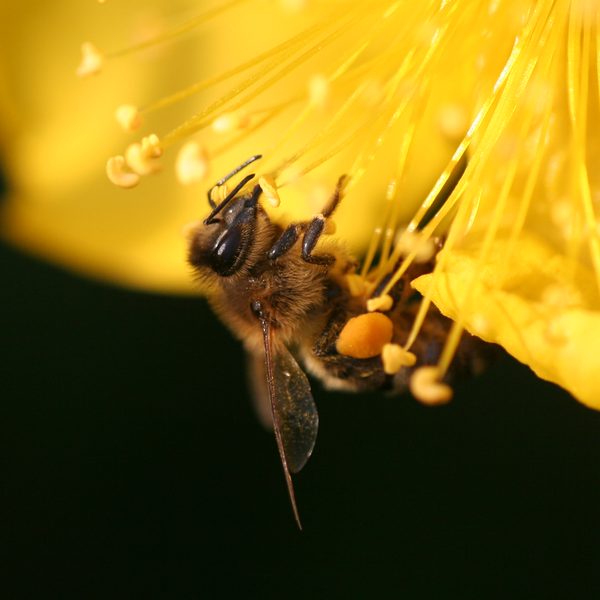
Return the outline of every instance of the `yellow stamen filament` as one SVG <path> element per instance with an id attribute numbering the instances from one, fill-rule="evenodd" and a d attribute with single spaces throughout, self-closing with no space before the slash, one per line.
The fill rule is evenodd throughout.
<path id="1" fill-rule="evenodd" d="M 400 231 L 396 236 L 395 245 L 396 251 L 402 255 L 414 255 L 413 260 L 418 263 L 422 263 L 430 261 L 436 252 L 435 241 L 431 237 L 427 238 L 418 232 L 413 232 L 405 229 Z"/>
<path id="2" fill-rule="evenodd" d="M 395 374 L 405 367 L 410 367 L 415 365 L 416 361 L 416 357 L 413 353 L 405 351 L 400 345 L 391 343 L 389 344 L 385 344 L 381 353 L 383 367 L 386 374 L 391 375 Z"/>
<path id="3" fill-rule="evenodd" d="M 424 366 L 416 369 L 412 375 L 409 382 L 409 387 L 415 398 L 424 404 L 429 405 L 435 405 L 444 404 L 450 401 L 452 397 L 452 388 L 446 384 L 441 382 L 441 372 L 439 368 L 435 366 Z"/>
<path id="4" fill-rule="evenodd" d="M 348 19 L 340 19 L 339 26 L 331 33 L 311 46 L 287 64 L 282 64 L 282 59 L 271 61 L 254 74 L 198 114 L 188 120 L 165 136 L 164 143 L 169 144 L 195 132 L 204 127 L 211 122 L 209 118 L 211 114 L 221 110 L 229 101 L 234 99 L 256 84 L 255 88 L 247 93 L 246 96 L 236 102 L 229 108 L 230 112 L 240 108 L 265 91 L 286 74 L 306 61 L 347 30 L 348 24 Z"/>
<path id="5" fill-rule="evenodd" d="M 386 202 L 382 220 L 380 226 L 376 227 L 371 237 L 371 240 L 361 270 L 361 274 L 365 277 L 371 268 L 371 266 L 381 242 L 383 231 L 389 221 L 393 205 L 396 198 L 397 188 L 397 180 L 394 179 L 388 183 L 386 191 Z"/>
<path id="6" fill-rule="evenodd" d="M 119 155 L 109 158 L 106 165 L 106 173 L 109 180 L 115 185 L 122 188 L 131 188 L 136 186 L 140 180 L 140 176 L 136 173 L 131 172 L 128 168 L 124 157 Z"/>
<path id="7" fill-rule="evenodd" d="M 323 74 L 316 74 L 311 77 L 308 84 L 309 96 L 309 100 L 310 104 L 322 110 L 325 108 L 330 94 L 330 85 L 328 80 Z"/>
<path id="8" fill-rule="evenodd" d="M 534 50 L 538 44 L 544 46 L 548 43 L 548 37 L 558 33 L 551 26 L 552 21 L 547 19 L 534 22 L 531 31 L 531 38 L 525 38 L 524 52 L 528 52 L 532 55 L 530 61 L 521 65 L 522 73 L 517 69 L 513 70 L 507 78 L 496 108 L 490 118 L 490 122 L 478 148 L 480 156 L 496 142 L 498 133 L 503 130 L 497 121 L 507 122 L 515 111 L 515 100 L 532 74 L 532 67 L 540 55 Z M 478 264 L 482 265 L 488 257 L 492 244 L 496 237 L 520 160 L 520 155 L 526 151 L 521 145 L 518 152 L 508 164 L 493 209 L 491 217 L 479 250 Z M 447 370 L 462 336 L 463 324 L 463 315 L 459 314 L 452 326 L 438 364 L 442 376 Z M 459 224 L 469 220 L 469 205 L 463 204 L 459 208 L 454 227 L 448 239 L 447 243 L 451 248 L 455 241 L 456 233 L 460 228 Z M 470 307 L 476 282 L 476 276 L 481 269 L 481 265 L 478 269 L 474 270 L 467 285 L 465 297 L 462 299 L 463 311 Z M 524 113 L 517 135 L 517 139 L 524 139 L 529 131 L 534 113 Z M 439 266 L 443 270 L 445 257 L 442 253 Z M 432 282 L 435 286 L 437 272 Z M 533 41 L 537 38 L 537 44 Z"/>
<path id="9" fill-rule="evenodd" d="M 348 274 L 345 278 L 348 289 L 352 297 L 358 297 L 363 296 L 366 292 L 366 284 L 365 279 L 361 275 L 355 274 Z"/>
<path id="10" fill-rule="evenodd" d="M 571 183 L 573 191 L 573 196 L 579 199 L 587 231 L 593 231 L 597 223 L 597 219 L 591 195 L 590 182 L 586 159 L 586 145 L 589 90 L 589 77 L 592 36 L 592 20 L 585 17 L 586 10 L 575 9 L 570 12 L 568 28 L 567 57 L 568 89 L 569 112 L 572 132 L 572 152 L 575 165 L 574 171 L 575 175 Z M 589 248 L 596 279 L 596 286 L 600 292 L 600 241 L 594 235 L 588 235 L 586 240 Z M 598 38 L 596 33 L 596 47 L 598 44 Z M 587 10 L 591 12 L 591 3 Z"/>
<path id="11" fill-rule="evenodd" d="M 290 39 L 279 45 L 255 56 L 250 60 L 217 75 L 193 84 L 184 89 L 163 98 L 147 106 L 144 110 L 144 112 L 154 111 L 165 107 L 170 106 L 212 86 L 232 78 L 253 68 L 268 60 L 272 61 L 280 55 L 282 61 L 292 51 L 306 42 L 323 28 L 323 26 L 317 26 L 304 31 Z M 270 61 L 269 65 L 273 67 L 277 64 Z M 268 69 L 263 72 L 267 73 Z"/>
<path id="12" fill-rule="evenodd" d="M 115 58 L 135 53 L 145 49 L 163 44 L 173 39 L 180 37 L 237 5 L 247 1 L 248 0 L 232 0 L 214 8 L 210 9 L 182 24 L 155 37 L 113 52 L 107 54 L 107 58 Z"/>
<path id="13" fill-rule="evenodd" d="M 209 169 L 209 165 L 208 154 L 205 148 L 197 142 L 192 140 L 183 145 L 179 151 L 176 159 L 175 168 L 177 178 L 180 183 L 184 185 L 189 185 L 203 180 L 207 176 Z"/>
<path id="14" fill-rule="evenodd" d="M 521 86 L 528 75 L 514 75 L 513 68 L 524 46 L 531 42 L 530 38 L 542 33 L 530 23 L 539 23 L 534 18 L 524 30 L 523 36 L 518 39 L 504 68 L 494 87 L 494 91 L 480 110 L 465 137 L 454 154 L 447 168 L 437 182 L 409 225 L 409 231 L 417 229 L 418 225 L 464 156 L 474 134 L 485 122 L 486 131 L 502 131 L 501 127 L 495 127 L 487 121 L 495 119 L 507 119 L 508 110 L 514 112 L 514 107 L 503 107 L 502 98 L 510 98 L 514 106 L 515 92 L 510 89 L 517 80 Z M 425 238 L 429 236 L 454 207 L 465 191 L 466 181 L 472 180 L 468 174 L 480 165 L 476 157 L 468 165 L 465 173 L 448 199 L 439 211 L 423 229 L 421 233 Z M 439 362 L 440 378 L 445 373 L 461 338 L 462 326 L 460 319 L 452 327 Z M 469 214 L 470 206 L 461 203 L 459 212 L 446 244 L 447 249 L 451 249 L 461 229 L 459 224 L 473 219 L 474 213 Z M 430 303 L 429 299 L 425 298 L 421 305 L 404 348 L 409 348 L 416 338 L 424 320 Z M 417 254 L 413 249 L 405 258 L 386 286 L 384 292 L 389 291 L 406 271 Z M 500 194 L 501 200 L 496 206 L 495 214 L 501 214 L 503 203 L 512 180 L 510 175 L 505 179 L 504 192 Z M 397 261 L 401 253 L 399 249 L 395 248 L 388 260 L 385 272 Z M 485 138 L 480 141 L 477 157 L 483 154 L 482 147 L 489 151 L 492 141 Z M 437 279 L 443 270 L 443 259 L 434 272 L 433 286 L 436 285 Z M 476 210 L 477 204 L 473 203 L 472 207 Z M 495 231 L 494 226 L 488 232 Z M 480 256 L 485 257 L 486 251 Z M 489 245 L 493 236 L 488 241 Z"/>
<path id="15" fill-rule="evenodd" d="M 232 132 L 238 130 L 243 129 L 249 125 L 250 121 L 249 116 L 245 113 L 238 111 L 235 112 L 225 113 L 215 119 L 212 124 L 212 128 L 215 133 L 223 134 Z"/>
<path id="16" fill-rule="evenodd" d="M 84 42 L 81 47 L 81 59 L 76 71 L 77 77 L 87 77 L 99 73 L 102 68 L 104 62 L 104 58 L 101 52 L 90 42 Z"/>

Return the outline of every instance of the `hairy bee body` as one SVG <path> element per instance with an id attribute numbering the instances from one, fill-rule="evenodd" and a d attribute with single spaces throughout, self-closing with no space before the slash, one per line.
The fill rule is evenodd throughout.
<path id="1" fill-rule="evenodd" d="M 251 308 L 252 301 L 259 301 L 269 314 L 276 344 L 303 346 L 314 343 L 328 320 L 328 303 L 339 291 L 344 272 L 348 272 L 353 264 L 340 247 L 330 243 L 326 245 L 328 252 L 335 256 L 335 264 L 328 266 L 305 263 L 298 248 L 293 248 L 278 259 L 272 260 L 267 257 L 267 252 L 284 232 L 282 227 L 270 221 L 265 212 L 259 207 L 257 211 L 257 217 L 253 248 L 239 271 L 227 277 L 219 277 L 211 269 L 202 266 L 199 249 L 206 246 L 206 231 L 203 227 L 195 233 L 190 246 L 189 259 L 204 287 L 208 288 L 208 299 L 213 309 L 234 335 L 240 339 L 248 351 L 262 353 L 263 340 L 260 324 Z"/>
<path id="2" fill-rule="evenodd" d="M 351 294 L 347 276 L 354 274 L 357 264 L 340 243 L 322 239 L 326 220 L 334 211 L 342 196 L 346 178 L 342 177 L 323 213 L 306 222 L 294 223 L 284 228 L 272 222 L 258 201 L 263 191 L 259 185 L 244 193 L 242 188 L 254 178 L 253 174 L 245 177 L 218 205 L 208 196 L 213 212 L 191 233 L 188 260 L 206 290 L 213 309 L 248 351 L 252 385 L 259 415 L 264 423 L 273 426 L 296 521 L 300 524 L 290 473 L 295 473 L 303 467 L 312 452 L 318 428 L 318 415 L 307 378 L 297 365 L 296 358 L 328 388 L 352 391 L 383 390 L 397 393 L 406 390 L 413 368 L 437 363 L 451 323 L 432 307 L 411 350 L 416 356 L 416 367 L 404 367 L 392 375 L 387 374 L 380 355 L 358 358 L 339 353 L 337 345 L 340 333 L 351 318 L 366 313 L 366 297 Z M 405 343 L 419 305 L 419 297 L 409 285 L 412 279 L 433 269 L 433 262 L 413 264 L 389 292 L 393 303 L 385 314 L 393 326 L 391 342 L 401 345 Z M 480 371 L 483 343 L 464 333 L 448 377 Z M 216 188 L 260 156 L 254 156 L 218 182 Z"/>

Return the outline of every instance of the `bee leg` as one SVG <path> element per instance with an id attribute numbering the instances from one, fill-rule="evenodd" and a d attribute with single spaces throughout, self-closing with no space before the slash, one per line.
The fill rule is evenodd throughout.
<path id="1" fill-rule="evenodd" d="M 348 179 L 347 176 L 341 176 L 338 181 L 334 193 L 322 213 L 308 222 L 292 224 L 287 227 L 279 238 L 268 252 L 268 258 L 272 260 L 278 258 L 291 249 L 299 237 L 302 231 L 304 231 L 302 243 L 302 257 L 307 263 L 322 265 L 329 265 L 333 263 L 335 259 L 332 255 L 324 254 L 313 257 L 312 252 L 323 231 L 326 219 L 333 213 L 338 205 L 342 195 L 342 191 Z"/>
<path id="2" fill-rule="evenodd" d="M 316 256 L 312 255 L 313 250 L 324 229 L 326 218 L 322 215 L 318 215 L 309 223 L 302 240 L 302 246 L 301 255 L 303 259 L 310 264 L 325 265 L 330 265 L 336 260 L 331 254 L 320 254 Z"/>
<path id="3" fill-rule="evenodd" d="M 312 255 L 312 251 L 323 232 L 327 218 L 332 215 L 339 204 L 342 197 L 342 192 L 348 180 L 348 176 L 344 175 L 339 178 L 336 188 L 331 198 L 321 214 L 315 217 L 307 226 L 302 242 L 302 257 L 307 263 L 322 265 L 330 265 L 336 260 L 331 254 L 322 254 L 315 256 Z"/>
<path id="4" fill-rule="evenodd" d="M 301 256 L 307 262 L 312 264 L 329 265 L 334 261 L 334 257 L 328 254 L 313 256 L 312 251 L 322 233 L 325 223 L 325 218 L 320 214 L 307 224 L 307 223 L 290 224 L 284 231 L 269 251 L 267 255 L 271 261 L 280 257 L 292 248 L 298 239 L 301 232 L 305 230 L 302 242 Z"/>
<path id="5" fill-rule="evenodd" d="M 299 236 L 302 226 L 299 224 L 290 224 L 284 231 L 269 251 L 267 256 L 271 260 L 278 258 L 290 250 L 297 240 Z"/>
<path id="6" fill-rule="evenodd" d="M 338 180 L 335 191 L 329 201 L 329 202 L 323 210 L 322 215 L 325 219 L 332 215 L 335 210 L 339 204 L 342 197 L 342 193 L 349 179 L 348 175 L 342 175 Z"/>

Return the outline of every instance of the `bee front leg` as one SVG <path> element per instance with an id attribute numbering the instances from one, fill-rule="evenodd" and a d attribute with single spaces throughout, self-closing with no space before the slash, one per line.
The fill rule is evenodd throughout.
<path id="1" fill-rule="evenodd" d="M 298 239 L 302 231 L 305 231 L 302 241 L 301 257 L 308 263 L 322 265 L 329 265 L 333 263 L 334 257 L 328 254 L 313 256 L 312 252 L 323 231 L 325 219 L 323 215 L 319 215 L 311 221 L 307 223 L 290 224 L 284 231 L 269 251 L 267 255 L 270 260 L 274 260 L 282 256 L 292 248 Z"/>
<path id="2" fill-rule="evenodd" d="M 326 221 L 326 217 L 323 215 L 318 215 L 309 223 L 302 240 L 302 248 L 301 255 L 304 260 L 310 264 L 325 265 L 327 266 L 332 264 L 336 259 L 330 254 L 320 254 L 316 256 L 312 255 L 312 252 L 324 229 Z"/>
<path id="3" fill-rule="evenodd" d="M 293 224 L 289 225 L 268 252 L 268 258 L 272 260 L 278 258 L 291 249 L 298 239 L 301 233 L 304 231 L 301 254 L 303 260 L 311 264 L 324 265 L 330 265 L 336 260 L 331 254 L 321 254 L 313 257 L 312 252 L 321 235 L 322 235 L 327 218 L 333 214 L 341 199 L 343 190 L 349 178 L 345 175 L 340 177 L 337 183 L 336 188 L 331 198 L 321 214 L 313 218 L 311 221 Z"/>
<path id="4" fill-rule="evenodd" d="M 302 246 L 302 258 L 307 262 L 313 264 L 329 266 L 335 262 L 334 256 L 330 254 L 322 254 L 315 256 L 311 254 L 324 230 L 326 221 L 335 211 L 342 197 L 342 193 L 349 179 L 345 174 L 338 179 L 335 191 L 321 214 L 315 217 L 307 226 L 303 237 Z"/>
<path id="5" fill-rule="evenodd" d="M 296 242 L 302 229 L 302 224 L 290 224 L 284 231 L 269 251 L 267 255 L 270 260 L 277 259 L 290 250 Z"/>

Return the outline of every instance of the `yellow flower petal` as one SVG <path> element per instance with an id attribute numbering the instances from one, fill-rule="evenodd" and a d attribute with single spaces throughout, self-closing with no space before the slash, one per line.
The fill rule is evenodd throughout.
<path id="1" fill-rule="evenodd" d="M 471 2 L 346 1 L 310 2 L 207 1 L 201 8 L 187 0 L 155 4 L 174 16 L 181 7 L 199 12 L 186 23 L 168 22 L 158 14 L 116 2 L 100 9 L 95 5 L 58 0 L 50 5 L 0 6 L 0 119 L 11 197 L 3 211 L 2 234 L 15 243 L 86 273 L 130 286 L 170 292 L 190 291 L 182 226 L 207 214 L 206 187 L 183 190 L 177 186 L 173 167 L 178 148 L 192 139 L 207 150 L 191 164 L 194 182 L 210 171 L 214 181 L 250 155 L 264 155 L 255 172 L 273 205 L 266 208 L 277 221 L 302 220 L 320 212 L 340 175 L 350 176 L 345 198 L 336 214 L 337 234 L 358 254 L 368 247 L 366 266 L 379 259 L 378 283 L 395 268 L 398 278 L 411 260 L 427 260 L 435 251 L 434 236 L 447 232 L 446 249 L 428 282 L 433 300 L 457 321 L 437 367 L 442 377 L 460 337 L 460 324 L 503 345 L 542 376 L 564 385 L 589 405 L 596 405 L 596 337 L 584 334 L 597 328 L 600 282 L 599 78 L 597 46 L 600 7 L 586 0 Z M 103 58 L 102 75 L 82 81 L 72 75 L 81 42 L 89 38 Z M 112 188 L 102 175 L 108 156 L 125 156 L 111 163 L 111 179 L 126 187 L 141 181 L 131 192 Z M 143 117 L 136 139 L 128 138 L 114 123 L 114 109 L 125 106 L 121 120 L 129 130 Z M 159 136 L 160 160 L 143 145 L 151 132 Z M 50 38 L 52 51 L 40 69 L 39 45 Z M 159 45 L 145 42 L 153 31 L 158 34 Z M 460 179 L 453 193 L 445 180 Z M 418 332 L 421 310 L 410 339 Z"/>
<path id="2" fill-rule="evenodd" d="M 563 386 L 582 402 L 596 409 L 600 409 L 600 302 L 593 274 L 590 270 L 559 255 L 538 237 L 525 236 L 518 242 L 510 261 L 510 269 L 506 269 L 507 241 L 499 241 L 493 245 L 488 260 L 482 265 L 478 265 L 478 247 L 445 252 L 444 267 L 433 275 L 422 276 L 413 282 L 414 287 L 431 298 L 443 313 L 453 319 L 460 319 L 468 331 L 488 341 L 498 343 L 519 360 L 530 366 L 538 376 Z"/>

